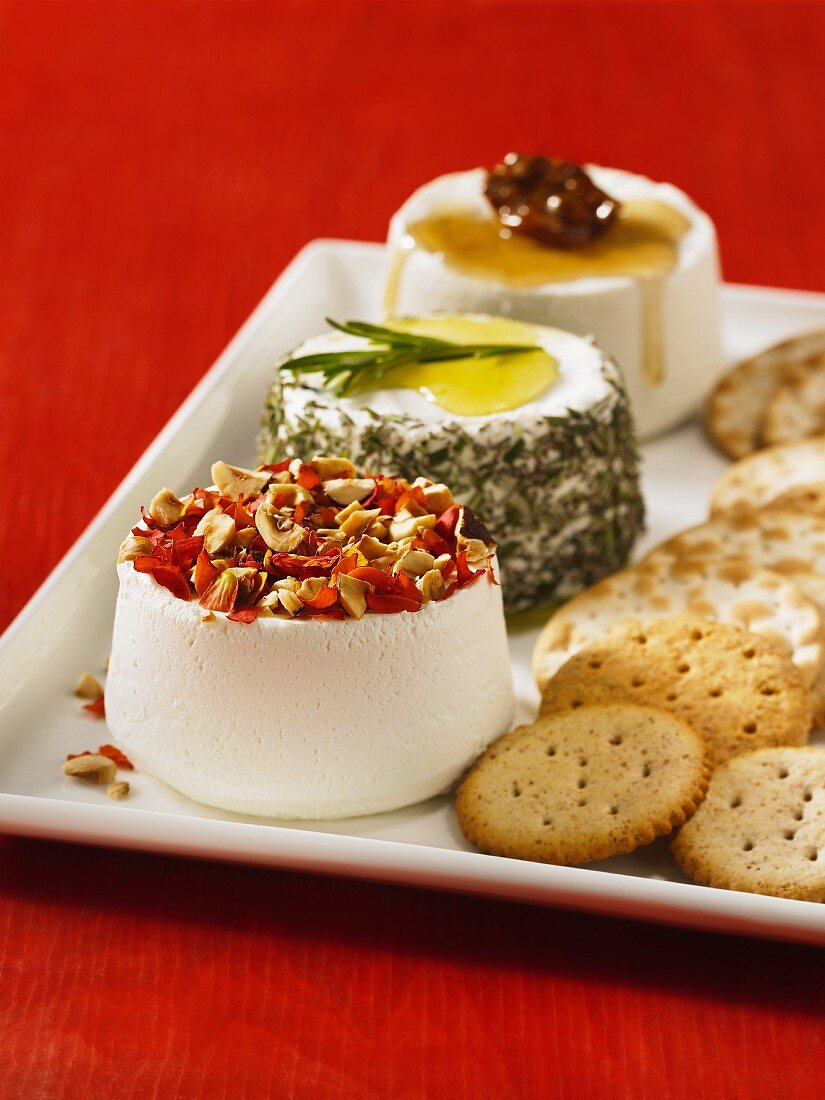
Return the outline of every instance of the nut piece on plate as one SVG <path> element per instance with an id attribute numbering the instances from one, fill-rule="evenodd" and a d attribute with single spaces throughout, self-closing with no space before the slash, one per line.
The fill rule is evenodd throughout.
<path id="1" fill-rule="evenodd" d="M 547 715 L 498 739 L 479 759 L 457 791 L 456 811 L 461 829 L 472 843 L 487 853 L 559 864 L 577 864 L 631 851 L 669 833 L 693 814 L 704 796 L 709 771 L 703 740 L 687 723 L 667 711 L 627 704 L 585 706 L 565 713 Z"/>
<path id="2" fill-rule="evenodd" d="M 83 673 L 78 680 L 73 693 L 79 698 L 90 700 L 96 700 L 102 698 L 104 692 L 103 688 L 97 679 L 88 673 Z"/>
<path id="3" fill-rule="evenodd" d="M 763 437 L 763 428 L 769 404 L 786 379 L 791 378 L 808 369 L 823 370 L 825 350 L 825 329 L 784 341 L 734 366 L 719 382 L 709 398 L 706 409 L 706 422 L 710 436 L 723 452 L 733 459 L 742 458 L 769 441 Z M 795 438 L 813 433 L 806 431 Z"/>
<path id="4" fill-rule="evenodd" d="M 66 761 L 60 766 L 64 775 L 102 785 L 112 783 L 116 777 L 116 764 L 106 756 L 95 754 L 84 754 Z"/>
<path id="5" fill-rule="evenodd" d="M 825 902 L 825 748 L 767 748 L 741 755 L 719 766 L 712 776 L 705 801 L 671 843 L 671 850 L 680 867 L 700 884 L 815 902 Z"/>
<path id="6" fill-rule="evenodd" d="M 801 676 L 789 657 L 770 641 L 737 627 L 684 614 L 643 624 L 632 624 L 580 649 L 549 681 L 543 691 L 542 714 L 604 702 L 632 702 L 674 711 L 707 740 L 710 760 L 715 765 L 730 757 L 758 747 L 806 744 L 811 725 L 811 703 Z"/>

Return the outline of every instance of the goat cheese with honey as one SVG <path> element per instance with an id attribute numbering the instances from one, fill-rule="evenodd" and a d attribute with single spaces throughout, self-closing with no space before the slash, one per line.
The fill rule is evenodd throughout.
<path id="1" fill-rule="evenodd" d="M 438 310 L 484 312 L 557 327 L 594 338 L 617 361 L 624 374 L 640 435 L 645 438 L 674 426 L 697 408 L 723 363 L 718 296 L 719 268 L 716 235 L 712 222 L 680 189 L 625 171 L 512 154 L 489 173 L 481 169 L 441 176 L 416 191 L 390 221 L 384 311 L 388 319 Z"/>

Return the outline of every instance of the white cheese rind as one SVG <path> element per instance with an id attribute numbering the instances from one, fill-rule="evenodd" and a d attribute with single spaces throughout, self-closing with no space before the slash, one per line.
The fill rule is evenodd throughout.
<path id="1" fill-rule="evenodd" d="M 140 771 L 148 772 L 194 800 L 235 812 L 282 818 L 332 818 L 385 811 L 426 799 L 446 789 L 490 741 L 510 728 L 514 703 L 500 588 L 483 578 L 443 602 L 427 604 L 419 613 L 367 614 L 362 620 L 326 621 L 261 618 L 250 624 L 235 623 L 220 615 L 203 623 L 197 600 L 181 601 L 127 562 L 118 566 L 120 584 L 106 694 L 107 721 L 112 734 Z"/>
<path id="2" fill-rule="evenodd" d="M 640 437 L 646 438 L 671 428 L 694 411 L 716 377 L 723 361 L 718 290 L 720 278 L 716 233 L 710 218 L 679 189 L 626 171 L 590 166 L 586 168 L 598 185 L 617 199 L 652 198 L 668 203 L 689 218 L 692 226 L 680 243 L 678 266 L 663 279 L 662 298 L 666 375 L 662 384 L 652 385 L 645 380 L 643 368 L 643 302 L 640 282 L 628 277 L 597 277 L 533 287 L 518 287 L 468 274 L 448 265 L 440 255 L 418 248 L 413 249 L 404 266 L 395 313 L 400 316 L 424 314 L 435 311 L 489 313 L 556 327 L 584 336 L 591 335 L 622 367 Z M 459 205 L 489 216 L 491 210 L 483 194 L 484 173 L 481 169 L 438 177 L 414 192 L 391 220 L 388 240 L 390 263 L 405 239 L 410 225 L 440 208 Z"/>

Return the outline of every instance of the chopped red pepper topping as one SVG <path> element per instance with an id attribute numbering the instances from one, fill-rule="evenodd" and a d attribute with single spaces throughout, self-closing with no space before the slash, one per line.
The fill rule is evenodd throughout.
<path id="1" fill-rule="evenodd" d="M 142 508 L 142 519 L 123 546 L 121 558 L 184 601 L 196 596 L 204 609 L 225 614 L 232 621 L 250 625 L 263 613 L 338 620 L 369 611 L 382 614 L 416 612 L 431 599 L 442 601 L 486 574 L 494 584 L 492 537 L 470 510 L 455 502 L 444 508 L 450 492 L 439 485 L 430 496 L 440 502 L 440 514 L 428 507 L 429 482 L 420 478 L 415 484 L 377 474 L 358 475 L 346 459 L 315 459 L 307 463 L 287 459 L 251 472 L 220 464 L 231 480 L 215 475 L 222 489 L 195 488 L 173 523 L 165 524 Z M 440 571 L 442 583 L 424 583 L 425 575 Z M 91 713 L 103 713 L 103 700 L 86 706 Z"/>

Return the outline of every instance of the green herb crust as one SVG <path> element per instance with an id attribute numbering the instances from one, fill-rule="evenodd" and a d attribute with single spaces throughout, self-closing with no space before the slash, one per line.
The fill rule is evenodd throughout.
<path id="1" fill-rule="evenodd" d="M 413 481 L 419 475 L 447 484 L 456 496 L 477 512 L 496 538 L 506 609 L 511 613 L 567 597 L 624 566 L 644 525 L 644 505 L 639 486 L 639 457 L 627 397 L 613 366 L 606 361 L 602 370 L 609 392 L 586 409 L 557 416 L 535 413 L 468 421 L 456 416 L 432 423 L 407 415 L 388 415 L 342 402 L 323 388 L 315 388 L 278 368 L 265 405 L 258 443 L 258 459 L 265 464 L 290 456 L 307 457 L 317 454 L 338 454 L 350 458 L 357 466 Z"/>

